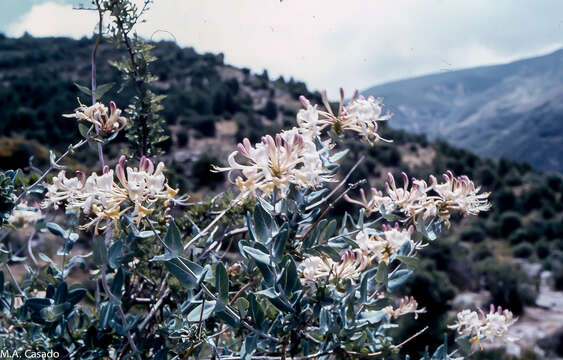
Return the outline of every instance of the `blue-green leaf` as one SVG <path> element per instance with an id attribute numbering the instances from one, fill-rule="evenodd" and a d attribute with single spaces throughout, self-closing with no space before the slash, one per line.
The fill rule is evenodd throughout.
<path id="1" fill-rule="evenodd" d="M 406 281 L 410 276 L 413 272 L 412 270 L 402 269 L 403 270 L 399 270 L 389 277 L 389 279 L 387 287 L 389 292 L 393 291 L 404 283 L 406 282 Z"/>

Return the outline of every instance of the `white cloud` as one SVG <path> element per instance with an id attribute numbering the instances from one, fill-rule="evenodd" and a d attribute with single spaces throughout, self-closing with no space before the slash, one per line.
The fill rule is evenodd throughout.
<path id="1" fill-rule="evenodd" d="M 161 0 L 154 3 L 146 23 L 140 24 L 138 30 L 145 37 L 173 39 L 167 32 L 154 32 L 162 29 L 171 33 L 181 46 L 193 46 L 199 51 L 225 52 L 227 62 L 261 72 L 265 67 L 273 78 L 282 75 L 306 81 L 313 89 L 328 88 L 330 93 L 336 94 L 338 86 L 363 88 L 386 81 L 429 73 L 508 61 L 549 51 L 563 46 L 563 21 L 559 14 L 563 13 L 563 2 L 552 0 L 529 2 L 475 0 L 471 1 L 361 0 L 337 1 L 311 0 L 241 0 L 233 1 L 215 0 L 197 1 L 175 0 Z M 49 2 L 33 7 L 22 19 L 10 27 L 8 34 L 17 35 L 26 30 L 36 36 L 56 35 L 79 36 L 91 34 L 96 21 L 94 12 L 74 12 L 70 7 Z"/>
<path id="2" fill-rule="evenodd" d="M 73 10 L 71 5 L 54 2 L 47 2 L 32 6 L 29 12 L 28 12 L 14 23 L 8 27 L 7 35 L 12 36 L 20 36 L 26 31 L 35 36 L 56 36 L 79 37 L 86 35 L 92 34 L 96 24 L 97 18 L 96 12 L 90 11 L 81 11 Z"/>

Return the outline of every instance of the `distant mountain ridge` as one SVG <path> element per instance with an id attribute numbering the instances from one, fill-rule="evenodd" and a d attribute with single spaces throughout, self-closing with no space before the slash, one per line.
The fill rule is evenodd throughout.
<path id="1" fill-rule="evenodd" d="M 389 83 L 369 88 L 361 93 L 384 98 L 385 103 L 395 115 L 389 125 L 412 132 L 425 134 L 432 139 L 440 138 L 454 145 L 466 148 L 482 156 L 501 157 L 519 161 L 526 161 L 539 170 L 563 172 L 563 49 L 547 55 L 516 61 L 508 64 L 479 67 L 423 76 Z"/>

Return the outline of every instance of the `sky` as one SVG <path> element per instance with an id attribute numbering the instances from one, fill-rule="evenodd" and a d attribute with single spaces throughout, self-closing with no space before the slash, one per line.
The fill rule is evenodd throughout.
<path id="1" fill-rule="evenodd" d="M 336 95 L 339 87 L 344 87 L 348 92 L 399 79 L 477 66 L 504 63 L 523 58 L 546 54 L 563 47 L 563 0 L 469 0 L 465 1 L 425 0 L 156 0 L 146 18 L 146 22 L 138 26 L 137 32 L 145 38 L 175 40 L 182 46 L 192 46 L 199 52 L 224 52 L 226 62 L 236 66 L 247 67 L 260 74 L 266 68 L 271 78 L 280 76 L 305 81 L 311 89 L 325 89 Z M 25 31 L 35 36 L 67 36 L 77 38 L 93 34 L 97 19 L 95 11 L 75 11 L 72 6 L 88 5 L 90 0 L 0 0 L 0 31 L 9 36 L 21 36 Z"/>

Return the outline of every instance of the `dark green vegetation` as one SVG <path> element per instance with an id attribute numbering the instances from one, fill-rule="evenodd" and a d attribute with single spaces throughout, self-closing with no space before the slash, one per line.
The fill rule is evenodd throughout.
<path id="1" fill-rule="evenodd" d="M 537 169 L 563 172 L 563 162 L 560 157 L 563 149 L 563 49 L 548 55 L 517 61 L 509 64 L 474 68 L 456 71 L 448 68 L 441 73 L 384 84 L 366 90 L 365 94 L 382 96 L 395 114 L 395 126 L 410 132 L 427 134 L 431 139 L 441 138 L 457 145 L 471 150 L 482 156 L 505 157 L 513 160 L 530 162 Z"/>
<path id="2" fill-rule="evenodd" d="M 435 347 L 441 343 L 448 310 L 446 303 L 461 291 L 488 289 L 491 294 L 490 302 L 508 307 L 517 314 L 534 301 L 535 279 L 528 279 L 511 260 L 513 256 L 543 263 L 546 269 L 553 269 L 558 287 L 563 290 L 563 232 L 562 205 L 563 181 L 559 175 L 537 174 L 529 165 L 505 160 L 483 159 L 468 151 L 455 148 L 442 141 L 430 142 L 423 136 L 383 127 L 381 136 L 394 140 L 393 144 L 379 144 L 371 148 L 356 141 L 349 141 L 347 145 L 351 151 L 343 165 L 342 173 L 350 169 L 361 154 L 368 154 L 365 161 L 349 181 L 367 178 L 371 185 L 381 186 L 386 172 L 406 171 L 411 176 L 426 178 L 430 173 L 441 173 L 448 169 L 458 175 L 465 174 L 492 193 L 493 210 L 473 220 L 466 220 L 446 237 L 423 251 L 422 269 L 410 281 L 405 293 L 414 296 L 429 312 L 419 321 L 432 324 L 432 330 L 407 345 L 407 351 L 420 351 L 422 343 Z M 318 102 L 319 94 L 310 94 L 302 82 L 280 79 L 271 82 L 266 72 L 260 75 L 225 65 L 222 55 L 198 54 L 191 48 L 181 48 L 170 42 L 155 43 L 154 55 L 158 58 L 151 69 L 160 79 L 154 83 L 153 92 L 166 95 L 162 113 L 170 139 L 160 145 L 170 154 L 166 156 L 171 180 L 185 191 L 204 193 L 224 189 L 225 179 L 223 175 L 209 172 L 210 165 L 221 163 L 239 140 L 245 137 L 256 140 L 265 134 L 292 126 L 299 106 L 297 96 L 304 94 Z M 29 155 L 36 155 L 35 165 L 41 165 L 48 154 L 43 146 L 61 151 L 79 138 L 75 122 L 60 115 L 74 110 L 77 95 L 86 103 L 87 97 L 78 93 L 75 82 L 86 86 L 89 82 L 92 39 L 75 40 L 55 38 L 38 39 L 26 36 L 19 39 L 0 38 L 0 137 L 0 166 L 8 168 L 27 167 Z M 122 55 L 111 47 L 102 45 L 98 60 L 98 83 L 116 81 L 119 73 L 107 63 Z M 116 86 L 102 101 L 114 99 L 118 105 L 128 103 L 134 91 L 127 87 L 120 91 Z M 76 161 L 93 164 L 92 151 L 89 155 L 75 154 Z M 106 150 L 107 159 L 117 160 L 119 145 Z M 418 330 L 421 325 L 414 322 L 405 329 L 405 337 Z M 341 203 L 335 212 L 358 211 L 354 207 Z M 118 140 L 126 141 L 122 133 Z"/>

